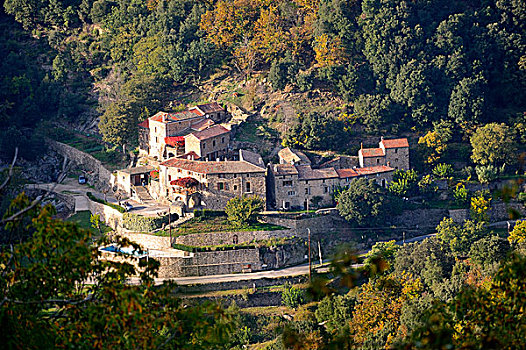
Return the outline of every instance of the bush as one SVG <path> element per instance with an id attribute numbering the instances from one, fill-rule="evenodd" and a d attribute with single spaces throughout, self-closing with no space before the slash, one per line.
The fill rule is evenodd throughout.
<path id="1" fill-rule="evenodd" d="M 453 173 L 453 169 L 451 165 L 450 164 L 440 163 L 435 166 L 432 171 L 433 174 L 440 178 L 444 178 L 448 177 Z"/>
<path id="2" fill-rule="evenodd" d="M 293 286 L 289 284 L 286 284 L 282 293 L 282 305 L 284 305 L 295 309 L 300 305 L 305 304 L 305 294 L 303 290 L 297 287 Z"/>
<path id="3" fill-rule="evenodd" d="M 463 205 L 467 204 L 469 191 L 466 189 L 464 185 L 459 183 L 453 191 L 453 195 L 457 204 L 462 205 Z"/>
<path id="4" fill-rule="evenodd" d="M 489 166 L 478 166 L 474 169 L 476 173 L 480 183 L 485 184 L 489 183 L 493 181 L 497 178 L 498 172 L 497 168 L 492 165 L 487 165 Z"/>
<path id="5" fill-rule="evenodd" d="M 160 217 L 149 217 L 137 215 L 136 214 L 124 213 L 122 222 L 124 228 L 132 231 L 139 232 L 150 232 L 162 228 L 163 225 L 168 223 L 169 221 L 168 215 Z M 172 222 L 178 219 L 178 214 L 171 214 L 172 218 Z"/>
<path id="6" fill-rule="evenodd" d="M 263 200 L 259 197 L 254 195 L 255 196 L 248 196 L 236 197 L 229 200 L 225 208 L 225 211 L 228 217 L 229 222 L 234 226 L 239 227 L 243 227 L 248 226 L 248 224 L 255 221 L 258 213 L 264 209 L 264 204 Z"/>
<path id="7" fill-rule="evenodd" d="M 122 213 L 125 213 L 126 211 L 124 208 L 118 205 L 105 201 L 94 196 L 91 192 L 87 192 L 87 197 L 91 200 L 98 203 L 105 205 L 117 210 Z"/>

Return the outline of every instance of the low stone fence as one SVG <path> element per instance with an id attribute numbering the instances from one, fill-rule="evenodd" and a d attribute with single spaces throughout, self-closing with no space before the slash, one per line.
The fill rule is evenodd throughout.
<path id="1" fill-rule="evenodd" d="M 89 172 L 88 177 L 89 181 L 96 187 L 100 189 L 106 189 L 111 187 L 111 172 L 103 166 L 101 162 L 92 156 L 73 147 L 66 144 L 49 139 L 46 140 L 49 147 L 78 166 Z"/>
<path id="2" fill-rule="evenodd" d="M 408 228 L 433 228 L 437 226 L 444 218 L 449 216 L 449 211 L 446 209 L 416 209 L 412 210 L 408 210 L 404 211 L 401 215 L 396 216 L 391 219 L 391 223 L 397 226 L 400 226 Z"/>
<path id="3" fill-rule="evenodd" d="M 246 231 L 224 232 L 196 233 L 179 236 L 175 238 L 175 243 L 192 246 L 210 246 L 228 244 L 238 244 L 264 240 L 267 240 L 273 238 L 284 238 L 293 236 L 294 234 L 292 230 L 287 229 L 288 230 L 260 231 Z"/>

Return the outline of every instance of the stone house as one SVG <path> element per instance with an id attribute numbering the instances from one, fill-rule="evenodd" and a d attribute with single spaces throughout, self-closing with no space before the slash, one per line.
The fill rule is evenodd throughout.
<path id="1" fill-rule="evenodd" d="M 156 170 L 151 166 L 141 166 L 137 167 L 123 169 L 116 171 L 116 183 L 117 187 L 126 193 L 131 196 L 133 193 L 132 189 L 137 186 L 140 186 L 149 184 L 150 171 Z"/>
<path id="2" fill-rule="evenodd" d="M 200 131 L 196 131 L 184 136 L 184 144 L 185 154 L 194 153 L 202 160 L 216 160 L 225 157 L 228 151 L 228 147 L 230 140 L 230 131 L 221 125 L 216 124 Z"/>
<path id="3" fill-rule="evenodd" d="M 406 138 L 392 139 L 385 139 L 382 137 L 378 148 L 363 148 L 363 145 L 358 153 L 359 163 L 360 167 L 389 166 L 395 169 L 403 169 L 407 170 L 410 169 L 409 149 L 409 145 Z"/>
<path id="4" fill-rule="evenodd" d="M 216 122 L 223 122 L 227 114 L 225 109 L 216 102 L 211 102 L 213 103 L 202 104 L 189 108 L 189 110 L 199 115 L 204 116 L 207 118 L 210 118 Z"/>
<path id="5" fill-rule="evenodd" d="M 309 165 L 276 164 L 278 165 L 270 165 L 267 178 L 267 201 L 268 206 L 278 209 L 304 209 L 318 207 L 330 206 L 334 204 L 333 197 L 334 191 L 339 187 L 345 187 L 349 186 L 350 182 L 357 178 L 362 177 L 374 179 L 381 186 L 386 187 L 388 182 L 392 180 L 393 168 L 386 166 L 380 166 L 360 168 L 339 169 L 331 168 L 314 169 Z"/>
<path id="6" fill-rule="evenodd" d="M 240 151 L 240 160 L 234 161 L 212 161 L 192 160 L 181 158 L 173 158 L 160 164 L 159 175 L 159 198 L 165 198 L 171 201 L 183 201 L 190 208 L 199 205 L 209 209 L 224 209 L 228 200 L 237 196 L 248 195 L 257 195 L 265 201 L 266 197 L 265 167 L 260 164 L 254 164 L 248 156 Z M 193 188 L 182 188 L 177 180 L 191 178 L 195 180 Z"/>
<path id="7" fill-rule="evenodd" d="M 210 159 L 220 157 L 225 153 L 228 146 L 230 135 L 225 135 L 230 132 L 223 127 L 215 124 L 215 120 L 222 120 L 226 115 L 226 111 L 216 103 L 210 103 L 193 107 L 181 112 L 170 113 L 164 112 L 158 112 L 158 113 L 139 124 L 139 148 L 141 153 L 157 159 L 161 161 L 174 157 L 180 156 L 190 152 L 195 152 L 200 157 L 209 157 Z M 189 139 L 190 146 L 186 146 L 186 136 L 192 134 L 197 137 Z M 222 135 L 218 140 L 206 140 L 206 138 L 218 136 L 217 133 Z M 208 146 L 209 151 L 204 149 Z"/>

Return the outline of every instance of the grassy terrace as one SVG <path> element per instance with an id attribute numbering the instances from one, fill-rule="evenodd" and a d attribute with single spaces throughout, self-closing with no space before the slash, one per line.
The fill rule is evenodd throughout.
<path id="1" fill-rule="evenodd" d="M 92 225 L 90 221 L 91 216 L 91 212 L 89 211 L 79 211 L 67 219 L 67 221 L 75 222 L 76 223 L 83 229 L 90 230 L 94 235 L 98 235 L 99 233 L 96 229 L 92 227 Z M 102 222 L 100 222 L 100 226 L 103 234 L 112 231 L 110 227 L 106 225 Z"/>
<path id="2" fill-rule="evenodd" d="M 189 220 L 172 230 L 172 234 L 179 235 L 184 235 L 197 233 L 218 232 L 228 232 L 251 231 L 266 231 L 283 230 L 288 228 L 282 226 L 259 222 L 252 223 L 245 227 L 237 227 L 232 225 L 224 215 L 209 217 L 196 217 Z"/>

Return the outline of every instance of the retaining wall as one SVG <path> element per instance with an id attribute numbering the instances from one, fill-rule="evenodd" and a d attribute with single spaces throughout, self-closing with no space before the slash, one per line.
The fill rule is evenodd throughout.
<path id="1" fill-rule="evenodd" d="M 96 214 L 100 215 L 101 220 L 105 222 L 109 226 L 114 229 L 118 230 L 121 226 L 122 220 L 122 214 L 117 210 L 103 204 L 87 199 L 89 209 L 92 214 Z"/>
<path id="2" fill-rule="evenodd" d="M 99 189 L 107 189 L 111 187 L 111 172 L 103 166 L 101 162 L 92 156 L 73 147 L 63 143 L 48 139 L 47 144 L 51 148 L 64 157 L 71 161 L 79 167 L 89 172 L 88 177 L 90 183 Z"/>
<path id="3" fill-rule="evenodd" d="M 286 230 L 264 231 L 247 231 L 225 232 L 217 232 L 203 233 L 189 234 L 176 237 L 175 242 L 181 244 L 192 246 L 208 246 L 228 244 L 237 244 L 265 240 L 273 238 L 277 238 L 290 237 L 294 235 L 293 230 Z"/>

